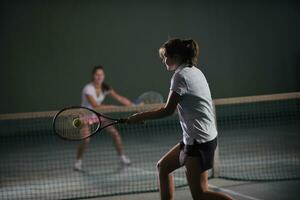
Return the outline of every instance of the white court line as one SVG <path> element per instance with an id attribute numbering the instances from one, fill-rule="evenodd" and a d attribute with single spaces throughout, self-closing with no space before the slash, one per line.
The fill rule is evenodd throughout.
<path id="1" fill-rule="evenodd" d="M 233 195 L 242 197 L 247 199 L 256 200 L 261 200 L 259 199 L 254 197 L 248 196 L 250 195 L 245 195 L 231 190 L 219 187 L 209 184 L 208 185 L 209 187 L 215 189 L 228 193 Z"/>
<path id="2" fill-rule="evenodd" d="M 260 199 L 243 194 L 227 189 L 215 186 L 214 185 L 208 184 L 209 187 L 215 189 L 237 196 L 242 197 L 246 199 L 253 200 L 262 200 Z M 129 168 L 131 169 L 142 172 L 142 173 L 149 174 L 157 174 L 156 172 L 145 170 L 141 168 L 131 167 Z M 187 179 L 182 178 L 174 177 L 175 180 L 185 181 Z"/>

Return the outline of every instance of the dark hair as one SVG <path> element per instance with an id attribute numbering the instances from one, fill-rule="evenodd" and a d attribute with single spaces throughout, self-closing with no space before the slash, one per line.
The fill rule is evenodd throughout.
<path id="1" fill-rule="evenodd" d="M 103 92 L 108 91 L 110 91 L 112 89 L 111 86 L 104 82 L 102 84 L 102 88 L 101 88 Z M 92 71 L 92 77 L 96 72 L 98 70 L 103 70 L 104 72 L 104 67 L 102 65 L 98 65 L 94 67 Z M 92 78 L 93 80 L 93 77 Z"/>
<path id="2" fill-rule="evenodd" d="M 175 58 L 179 59 L 181 63 L 179 64 L 185 63 L 187 64 L 196 65 L 198 61 L 199 51 L 199 47 L 196 41 L 192 39 L 184 40 L 185 39 L 180 39 L 176 38 L 178 39 L 171 39 L 164 43 L 159 49 L 159 55 L 161 58 L 168 57 Z"/>

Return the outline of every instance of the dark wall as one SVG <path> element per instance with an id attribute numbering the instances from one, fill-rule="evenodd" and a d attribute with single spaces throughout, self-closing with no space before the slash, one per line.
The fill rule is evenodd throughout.
<path id="1" fill-rule="evenodd" d="M 199 66 L 208 78 L 214 99 L 215 98 L 296 91 L 300 90 L 299 78 L 300 72 L 300 18 L 299 5 L 293 1 L 170 1 L 83 1 L 1 1 L 0 5 L 1 27 L 0 33 L 1 51 L 0 59 L 1 73 L 1 96 L 0 113 L 48 110 L 55 110 L 68 105 L 80 104 L 81 88 L 90 80 L 90 71 L 94 65 L 101 64 L 105 66 L 108 81 L 116 90 L 132 99 L 144 91 L 153 90 L 158 91 L 166 96 L 169 88 L 169 80 L 171 75 L 162 65 L 157 52 L 160 45 L 170 37 L 194 38 L 201 44 L 202 52 Z"/>

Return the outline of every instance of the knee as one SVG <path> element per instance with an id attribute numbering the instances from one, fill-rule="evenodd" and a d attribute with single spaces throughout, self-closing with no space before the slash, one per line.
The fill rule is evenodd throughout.
<path id="1" fill-rule="evenodd" d="M 156 165 L 157 171 L 160 177 L 161 176 L 168 175 L 168 174 L 164 168 L 164 166 L 161 160 L 159 161 L 158 161 Z"/>
<path id="2" fill-rule="evenodd" d="M 88 144 L 90 141 L 90 137 L 89 137 L 87 138 L 86 138 L 82 141 L 84 144 Z"/>
<path id="3" fill-rule="evenodd" d="M 191 189 L 191 194 L 192 192 L 193 199 L 203 200 L 207 199 L 211 199 L 209 198 L 212 197 L 211 193 L 206 189 L 199 187 L 201 188 L 196 187 L 198 188 L 193 187 L 195 188 Z"/>
<path id="4" fill-rule="evenodd" d="M 114 132 L 112 132 L 110 133 L 111 137 L 115 139 L 119 139 L 120 138 L 120 134 L 116 131 Z"/>
<path id="5" fill-rule="evenodd" d="M 86 138 L 82 140 L 81 141 L 79 145 L 80 148 L 84 148 L 85 147 L 89 144 L 90 140 L 90 138 Z"/>
<path id="6" fill-rule="evenodd" d="M 119 132 L 118 133 L 117 129 L 113 128 L 111 128 L 107 130 L 111 136 L 115 138 L 116 137 L 120 137 Z"/>
<path id="7" fill-rule="evenodd" d="M 159 173 L 160 170 L 161 162 L 159 160 L 156 165 L 156 168 Z"/>

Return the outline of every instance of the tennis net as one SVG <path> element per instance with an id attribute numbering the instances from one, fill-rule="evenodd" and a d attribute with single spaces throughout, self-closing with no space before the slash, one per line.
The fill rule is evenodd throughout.
<path id="1" fill-rule="evenodd" d="M 0 115 L 0 149 L 2 161 L 0 167 L 0 199 L 75 199 L 100 196 L 106 196 L 152 191 L 157 191 L 156 168 L 156 161 L 181 139 L 181 129 L 176 115 L 163 119 L 148 122 L 142 125 L 118 125 L 117 128 L 122 136 L 125 154 L 131 159 L 132 164 L 127 167 L 121 167 L 111 136 L 105 132 L 92 136 L 88 149 L 83 158 L 83 172 L 78 172 L 73 170 L 78 142 L 62 140 L 52 132 L 52 118 L 56 112 L 37 112 L 33 113 L 11 114 Z M 286 93 L 281 94 L 222 99 L 215 99 L 216 114 L 219 134 L 218 138 L 219 144 L 216 156 L 214 169 L 210 173 L 210 177 L 219 177 L 244 180 L 275 180 L 300 179 L 300 106 L 299 102 L 300 93 Z M 123 117 L 135 112 L 156 108 L 163 105 L 145 105 L 133 107 L 118 107 L 108 110 L 98 110 L 112 117 Z M 183 169 L 174 172 L 176 188 L 187 184 Z"/>

